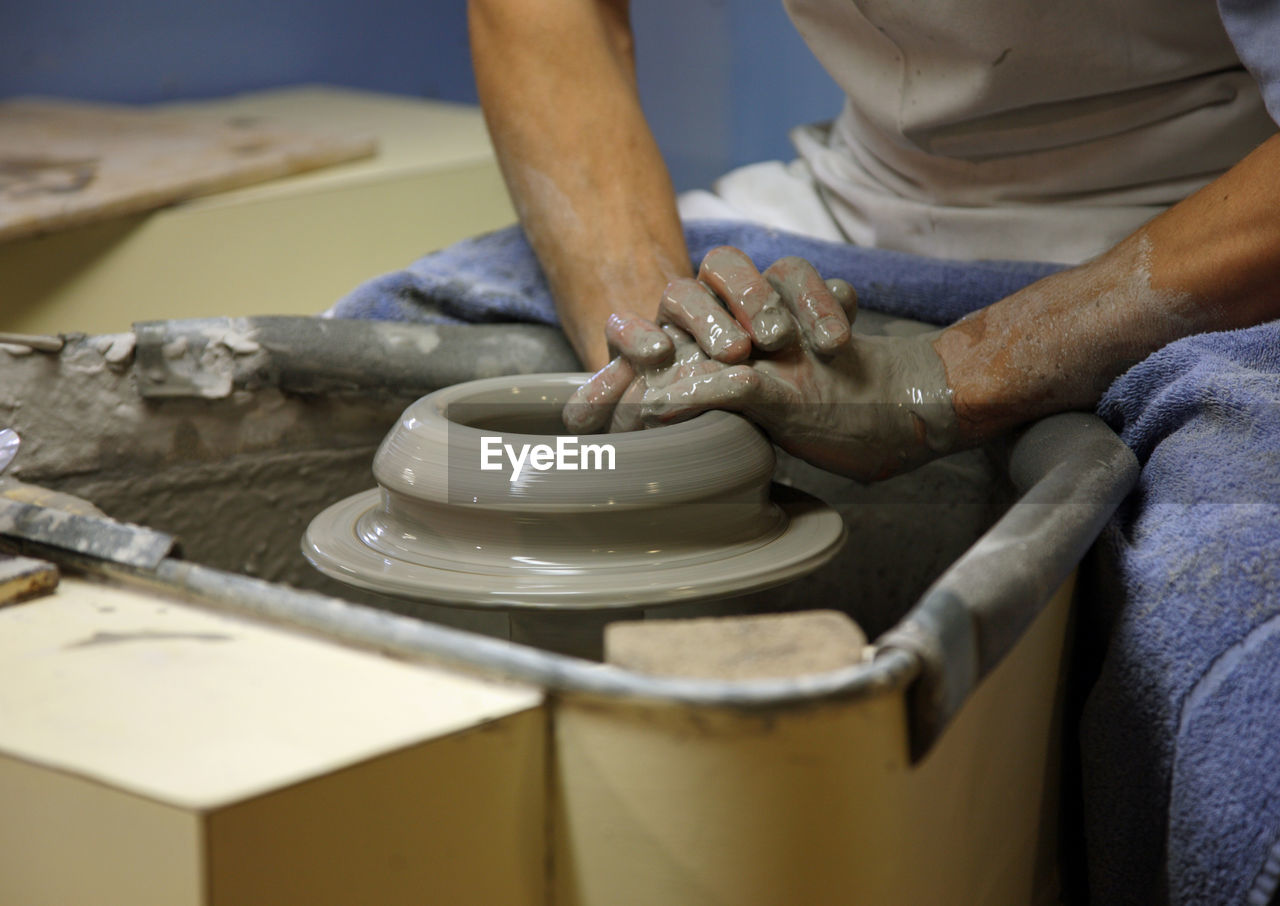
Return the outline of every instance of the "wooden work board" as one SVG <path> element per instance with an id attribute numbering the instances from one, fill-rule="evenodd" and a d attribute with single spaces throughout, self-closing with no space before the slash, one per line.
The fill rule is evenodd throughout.
<path id="1" fill-rule="evenodd" d="M 376 142 L 367 135 L 347 135 L 282 126 L 253 117 L 214 117 L 160 110 L 40 99 L 18 99 L 0 102 L 0 242 L 156 208 L 178 201 L 372 155 Z"/>

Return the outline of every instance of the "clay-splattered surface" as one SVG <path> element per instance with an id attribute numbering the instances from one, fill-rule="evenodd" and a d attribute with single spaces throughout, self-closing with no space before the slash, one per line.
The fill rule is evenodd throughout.
<path id="1" fill-rule="evenodd" d="M 285 394 L 275 389 L 238 390 L 217 401 L 198 399 L 143 400 L 136 393 L 131 361 L 114 355 L 123 345 L 118 336 L 71 341 L 61 356 L 0 350 L 0 423 L 14 427 L 23 438 L 22 450 L 11 469 L 11 476 L 88 499 L 111 517 L 142 524 L 178 535 L 185 557 L 212 565 L 282 581 L 306 581 L 311 573 L 298 551 L 298 540 L 307 520 L 330 501 L 372 484 L 369 467 L 375 447 L 409 399 L 392 397 L 312 398 Z"/>
<path id="2" fill-rule="evenodd" d="M 374 485 L 370 469 L 376 447 L 412 397 L 386 393 L 303 395 L 268 387 L 233 389 L 220 399 L 184 398 L 145 400 L 139 397 L 130 335 L 72 339 L 60 356 L 0 346 L 0 424 L 16 427 L 24 441 L 9 475 L 87 498 L 111 516 L 176 534 L 187 558 L 218 567 L 358 598 L 360 594 L 320 577 L 301 557 L 298 542 L 310 518 L 330 503 Z M 974 451 L 930 464 L 914 473 L 873 485 L 858 485 L 781 455 L 777 477 L 831 502 L 845 518 L 852 538 L 834 562 L 801 581 L 732 602 L 739 613 L 833 608 L 848 612 L 873 638 L 893 624 L 923 592 L 1002 512 L 1008 498 L 1000 473 L 983 451 Z M 252 358 L 260 353 L 247 349 L 237 358 Z"/>

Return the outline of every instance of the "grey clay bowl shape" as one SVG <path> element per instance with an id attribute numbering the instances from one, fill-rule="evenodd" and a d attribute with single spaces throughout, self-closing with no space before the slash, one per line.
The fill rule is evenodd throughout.
<path id="1" fill-rule="evenodd" d="M 313 520 L 303 540 L 303 552 L 318 569 L 344 582 L 390 595 L 475 607 L 584 609 L 657 605 L 731 596 L 778 584 L 815 569 L 834 555 L 845 538 L 840 516 L 814 498 L 770 483 L 775 459 L 770 442 L 749 422 L 727 412 L 710 412 L 680 424 L 632 433 L 568 437 L 560 422 L 559 411 L 586 374 L 541 374 L 482 379 L 443 389 L 412 403 L 382 443 L 372 468 L 379 487 L 332 505 Z"/>

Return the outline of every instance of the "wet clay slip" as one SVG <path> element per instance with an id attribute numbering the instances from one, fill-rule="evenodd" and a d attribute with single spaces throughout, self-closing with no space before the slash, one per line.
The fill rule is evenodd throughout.
<path id="1" fill-rule="evenodd" d="M 681 424 L 632 433 L 563 437 L 559 412 L 588 374 L 542 374 L 484 379 L 440 390 L 412 403 L 378 449 L 373 471 L 379 487 L 334 504 L 314 519 L 303 540 L 303 552 L 319 570 L 346 583 L 396 596 L 472 607 L 582 609 L 646 606 L 731 596 L 779 584 L 815 569 L 836 554 L 846 534 L 838 514 L 811 496 L 770 483 L 774 465 L 773 448 L 759 431 L 739 416 L 713 411 Z M 517 470 L 493 437 L 514 451 L 560 445 L 578 451 L 562 462 L 571 468 L 533 467 L 529 459 Z M 601 453 L 584 454 L 590 444 L 613 446 L 613 469 Z"/>

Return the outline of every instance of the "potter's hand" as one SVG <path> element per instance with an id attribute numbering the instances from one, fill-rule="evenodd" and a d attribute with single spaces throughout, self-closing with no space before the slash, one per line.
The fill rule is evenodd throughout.
<path id="1" fill-rule="evenodd" d="M 753 353 L 771 353 L 803 341 L 820 353 L 831 354 L 848 342 L 857 297 L 847 282 L 839 280 L 824 282 L 813 267 L 798 257 L 783 258 L 761 274 L 743 252 L 727 246 L 711 250 L 703 260 L 697 278 L 671 281 L 659 307 L 659 325 L 631 313 L 610 315 L 604 334 L 613 359 L 573 396 L 565 410 L 565 425 L 580 434 L 600 430 L 614 418 L 613 431 L 627 428 L 634 419 L 614 417 L 614 409 L 626 395 L 629 406 L 636 399 L 633 384 L 640 379 L 651 385 L 669 383 L 677 372 L 685 377 L 706 371 L 709 366 L 694 366 L 702 359 L 733 365 L 744 361 Z M 697 346 L 676 350 L 675 337 L 693 338 Z"/>
<path id="2" fill-rule="evenodd" d="M 933 333 L 908 337 L 852 337 L 833 354 L 823 354 L 805 339 L 776 353 L 734 366 L 708 360 L 696 371 L 683 375 L 653 374 L 642 392 L 630 386 L 618 410 L 629 412 L 632 420 L 651 426 L 682 420 L 712 408 L 739 412 L 761 426 L 781 448 L 821 468 L 864 481 L 881 479 L 908 470 L 957 448 L 956 418 L 943 365 L 933 345 Z"/>
<path id="3" fill-rule="evenodd" d="M 615 430 L 672 423 L 711 409 L 736 410 L 756 422 L 784 449 L 822 468 L 862 480 L 884 479 L 956 448 L 958 431 L 945 371 L 933 344 L 934 334 L 911 337 L 852 337 L 848 327 L 857 301 L 847 284 L 825 284 L 813 267 L 797 258 L 782 259 L 761 276 L 736 251 L 719 250 L 702 265 L 699 284 L 713 287 L 726 304 L 718 311 L 700 307 L 702 296 L 678 280 L 668 292 L 663 315 L 670 320 L 660 340 L 650 324 L 620 317 L 610 327 L 610 343 L 624 354 L 582 388 L 566 410 L 567 422 L 577 416 L 599 420 L 602 408 Z M 769 332 L 758 327 L 762 320 L 772 321 L 785 343 L 772 351 L 760 349 Z M 747 360 L 739 359 L 741 340 L 747 330 L 757 352 Z M 780 302 L 784 320 L 772 317 L 769 306 Z M 690 298 L 700 301 L 692 304 L 674 305 Z M 733 310 L 732 323 L 723 316 Z"/>
<path id="4" fill-rule="evenodd" d="M 572 432 L 582 434 L 606 430 L 613 432 L 637 430 L 646 426 L 641 420 L 641 399 L 647 391 L 680 381 L 710 374 L 727 366 L 706 356 L 689 335 L 669 324 L 661 327 L 636 316 L 611 320 L 609 326 L 609 346 L 615 350 L 624 343 L 631 345 L 627 356 L 619 355 L 574 393 L 564 408 L 563 421 Z M 626 338 L 619 341 L 618 332 L 626 332 Z"/>

